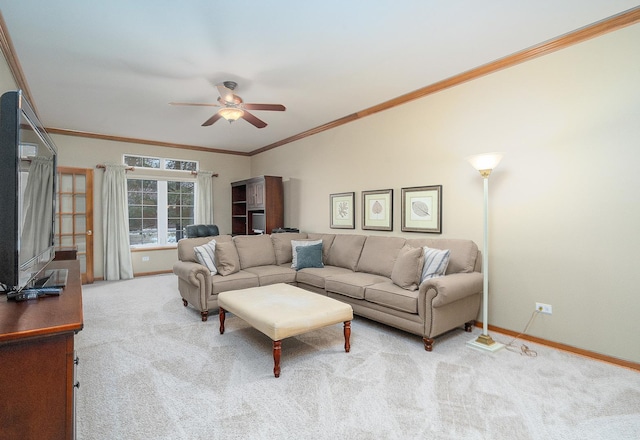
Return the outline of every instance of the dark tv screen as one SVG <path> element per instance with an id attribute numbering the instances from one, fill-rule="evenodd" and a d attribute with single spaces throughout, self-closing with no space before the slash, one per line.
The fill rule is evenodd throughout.
<path id="1" fill-rule="evenodd" d="M 20 290 L 30 284 L 53 258 L 55 205 L 56 159 L 57 150 L 28 102 L 19 90 L 4 93 L 0 100 L 0 172 L 3 177 L 3 183 L 0 187 L 0 206 L 6 207 L 0 213 L 0 230 L 4 232 L 0 236 L 0 282 L 12 290 Z"/>

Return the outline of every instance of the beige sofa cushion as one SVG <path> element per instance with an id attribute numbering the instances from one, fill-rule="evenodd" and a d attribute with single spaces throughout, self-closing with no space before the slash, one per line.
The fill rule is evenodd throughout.
<path id="1" fill-rule="evenodd" d="M 450 260 L 445 275 L 456 273 L 468 273 L 473 272 L 478 254 L 478 247 L 472 240 L 464 239 L 411 239 L 407 240 L 407 244 L 416 247 L 427 246 L 431 248 L 442 249 L 450 249 Z"/>
<path id="2" fill-rule="evenodd" d="M 412 291 L 404 289 L 391 282 L 387 281 L 366 287 L 364 299 L 370 302 L 404 312 L 418 314 L 418 297 L 419 293 L 416 289 Z"/>
<path id="3" fill-rule="evenodd" d="M 398 256 L 406 241 L 404 238 L 398 237 L 372 236 L 367 236 L 358 264 L 357 271 L 381 275 L 390 278 L 394 268 L 394 264 Z"/>
<path id="4" fill-rule="evenodd" d="M 353 273 L 348 269 L 332 266 L 326 266 L 323 268 L 305 268 L 298 271 L 296 275 L 296 280 L 298 284 L 305 284 L 319 288 L 324 290 L 326 279 L 327 279 L 336 275 L 349 274 Z"/>
<path id="5" fill-rule="evenodd" d="M 295 283 L 296 271 L 288 267 L 272 265 L 267 265 L 265 266 L 256 266 L 242 270 L 243 271 L 254 274 L 258 277 L 260 287 L 261 286 L 279 283 L 286 283 L 290 284 Z"/>
<path id="6" fill-rule="evenodd" d="M 268 235 L 242 235 L 240 236 L 235 236 L 233 240 L 236 246 L 240 262 L 241 269 L 258 266 L 271 265 L 276 265 L 276 259 L 271 237 Z"/>
<path id="7" fill-rule="evenodd" d="M 212 277 L 212 295 L 216 295 L 221 292 L 255 287 L 259 286 L 259 280 L 257 275 L 244 271 L 240 271 L 224 276 L 218 274 Z"/>
<path id="8" fill-rule="evenodd" d="M 195 254 L 194 247 L 203 245 L 210 242 L 212 240 L 216 240 L 216 243 L 227 242 L 232 240 L 231 235 L 221 235 L 213 237 L 207 237 L 187 238 L 179 240 L 177 248 L 178 252 L 178 258 L 180 261 L 193 262 L 198 262 Z"/>
<path id="9" fill-rule="evenodd" d="M 378 275 L 359 272 L 354 272 L 341 275 L 337 275 L 327 278 L 325 282 L 325 288 L 327 292 L 338 293 L 350 297 L 358 299 L 364 299 L 365 289 L 368 286 L 386 281 L 388 281 L 388 278 Z"/>
<path id="10" fill-rule="evenodd" d="M 218 273 L 223 276 L 229 275 L 238 272 L 240 269 L 240 263 L 237 250 L 233 241 L 227 241 L 229 242 L 216 243 L 215 255 Z"/>
<path id="11" fill-rule="evenodd" d="M 302 240 L 307 238 L 307 233 L 276 233 L 271 235 L 271 237 L 276 259 L 276 264 L 279 265 L 292 262 L 292 251 L 291 240 Z"/>
<path id="12" fill-rule="evenodd" d="M 407 290 L 416 290 L 420 282 L 424 260 L 424 251 L 422 247 L 416 248 L 406 245 L 400 250 L 391 274 L 391 280 L 400 287 Z"/>
<path id="13" fill-rule="evenodd" d="M 337 234 L 334 239 L 332 244 L 327 263 L 329 265 L 341 267 L 355 271 L 366 239 L 366 235 L 344 234 Z"/>

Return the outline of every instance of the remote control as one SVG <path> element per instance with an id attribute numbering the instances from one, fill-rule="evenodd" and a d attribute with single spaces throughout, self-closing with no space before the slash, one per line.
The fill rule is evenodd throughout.
<path id="1" fill-rule="evenodd" d="M 63 289 L 54 287 L 48 288 L 41 287 L 43 288 L 38 288 L 24 289 L 19 292 L 11 292 L 6 295 L 8 300 L 22 301 L 36 299 L 41 296 L 50 295 L 60 295 Z"/>
<path id="2" fill-rule="evenodd" d="M 23 292 L 36 292 L 40 295 L 60 295 L 62 292 L 62 288 L 54 287 L 41 287 L 37 288 L 29 289 L 24 289 Z"/>
<path id="3" fill-rule="evenodd" d="M 33 290 L 29 291 L 30 290 L 25 290 L 12 294 L 11 295 L 11 296 L 7 298 L 10 299 L 17 301 L 22 301 L 34 299 L 37 299 L 39 296 L 38 292 Z"/>

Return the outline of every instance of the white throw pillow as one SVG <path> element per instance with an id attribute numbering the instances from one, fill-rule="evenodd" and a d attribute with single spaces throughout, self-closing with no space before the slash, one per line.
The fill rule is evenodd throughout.
<path id="1" fill-rule="evenodd" d="M 291 240 L 292 250 L 292 261 L 291 268 L 297 270 L 297 247 L 302 246 L 307 246 L 317 244 L 319 243 L 322 244 L 322 240 L 320 239 L 318 240 Z"/>
<path id="2" fill-rule="evenodd" d="M 444 275 L 448 265 L 450 257 L 450 250 L 445 250 L 435 249 L 424 246 L 424 264 L 420 281 L 421 284 L 424 280 Z"/>
<path id="3" fill-rule="evenodd" d="M 203 245 L 194 247 L 194 251 L 197 259 L 199 263 L 205 266 L 210 271 L 212 276 L 217 274 L 217 269 L 215 263 L 215 253 L 216 241 L 212 239 L 210 242 Z"/>

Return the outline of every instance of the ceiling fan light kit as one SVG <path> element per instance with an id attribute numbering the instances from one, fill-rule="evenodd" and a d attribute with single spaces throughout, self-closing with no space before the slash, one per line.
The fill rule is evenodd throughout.
<path id="1" fill-rule="evenodd" d="M 233 81 L 225 81 L 216 85 L 219 93 L 218 104 L 188 103 L 181 103 L 173 102 L 169 104 L 174 105 L 205 106 L 222 107 L 215 114 L 202 124 L 202 126 L 209 126 L 216 122 L 218 119 L 223 118 L 231 123 L 241 118 L 258 128 L 264 128 L 268 124 L 247 111 L 248 110 L 273 111 L 286 111 L 285 105 L 277 104 L 266 104 L 244 103 L 241 97 L 232 92 L 237 87 L 237 83 Z"/>
<path id="2" fill-rule="evenodd" d="M 231 123 L 244 116 L 244 112 L 242 109 L 235 107 L 224 107 L 217 112 L 223 118 Z"/>

